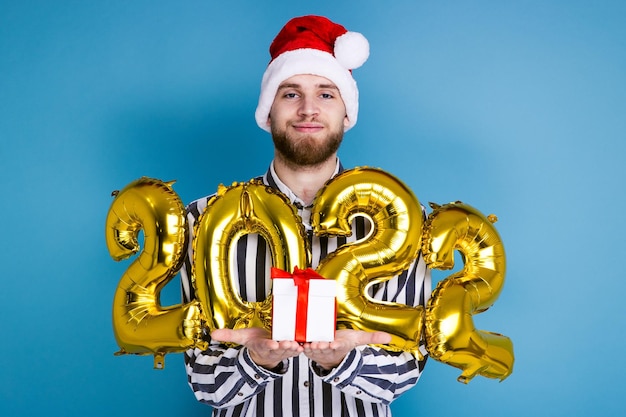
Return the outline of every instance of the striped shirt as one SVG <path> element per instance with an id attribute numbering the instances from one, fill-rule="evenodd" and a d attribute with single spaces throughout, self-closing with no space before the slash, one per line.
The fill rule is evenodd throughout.
<path id="1" fill-rule="evenodd" d="M 419 349 L 425 358 L 420 361 L 412 354 L 405 352 L 395 352 L 372 346 L 360 346 L 351 351 L 337 367 L 329 372 L 323 372 L 303 354 L 287 360 L 281 373 L 276 373 L 256 365 L 251 359 L 247 349 L 241 346 L 230 347 L 212 341 L 208 350 L 192 349 L 184 353 L 189 384 L 198 400 L 213 407 L 213 417 L 273 417 L 292 416 L 297 417 L 390 416 L 390 403 L 417 383 L 426 362 L 426 350 L 423 342 Z M 259 235 L 249 234 L 239 239 L 236 245 L 236 266 L 233 273 L 242 298 L 249 301 L 261 301 L 267 297 L 271 284 L 270 271 L 271 261 L 269 249 Z M 258 178 L 267 185 L 283 192 L 297 208 L 307 232 L 312 253 L 310 267 L 315 268 L 323 258 L 344 244 L 365 237 L 370 227 L 369 222 L 360 216 L 354 220 L 352 237 L 319 237 L 314 235 L 310 225 L 311 211 L 280 180 L 271 165 L 266 174 Z M 388 281 L 373 287 L 371 294 L 375 299 L 409 305 L 425 305 L 430 295 L 430 272 L 426 267 L 423 259 L 421 256 L 404 272 Z M 193 257 L 191 248 L 181 271 L 183 298 L 186 302 L 195 298 L 190 280 Z M 188 207 L 189 228 L 193 234 L 195 223 L 207 205 L 210 196 L 192 202 Z M 335 174 L 343 170 L 338 160 Z"/>

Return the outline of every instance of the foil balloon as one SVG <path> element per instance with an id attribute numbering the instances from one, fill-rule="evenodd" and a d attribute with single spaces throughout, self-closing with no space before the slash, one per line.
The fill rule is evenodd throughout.
<path id="1" fill-rule="evenodd" d="M 220 186 L 216 195 L 209 201 L 198 222 L 194 231 L 194 257 L 193 261 L 194 275 L 193 285 L 198 299 L 207 315 L 207 325 L 212 330 L 222 328 L 240 329 L 253 326 L 271 329 L 271 295 L 262 301 L 250 302 L 243 300 L 234 281 L 231 266 L 235 264 L 232 258 L 237 240 L 244 235 L 254 233 L 259 235 L 266 241 L 271 253 L 271 265 L 284 270 L 292 270 L 297 266 L 308 266 L 309 252 L 306 242 L 306 233 L 295 208 L 283 194 L 257 181 L 252 181 L 247 183 L 236 183 L 229 187 Z"/>
<path id="2" fill-rule="evenodd" d="M 423 306 L 414 307 L 388 302 L 382 303 L 369 296 L 368 290 L 372 285 L 388 280 L 408 267 L 419 255 L 423 223 L 423 216 L 419 202 L 408 187 L 391 175 L 378 169 L 364 167 L 345 171 L 332 179 L 317 193 L 312 210 L 312 225 L 317 235 L 351 235 L 351 222 L 354 216 L 364 216 L 370 220 L 372 227 L 371 233 L 364 239 L 344 245 L 323 260 L 317 268 L 317 272 L 324 277 L 337 280 L 337 322 L 339 327 L 373 331 L 385 331 L 393 336 L 388 349 L 409 351 L 419 356 L 419 344 L 423 322 Z"/>
<path id="3" fill-rule="evenodd" d="M 117 262 L 139 252 L 140 246 L 138 240 L 139 232 L 143 230 L 143 249 L 121 277 L 114 296 L 113 307 L 113 329 L 117 342 L 121 349 L 117 354 L 153 354 L 155 358 L 155 368 L 164 368 L 164 355 L 171 352 L 180 352 L 195 346 L 202 346 L 201 333 L 203 319 L 199 304 L 195 302 L 164 307 L 160 305 L 159 298 L 160 291 L 175 275 L 179 269 L 186 249 L 188 235 L 184 208 L 170 183 L 143 177 L 131 183 L 120 192 L 116 192 L 106 219 L 106 243 L 110 254 Z"/>
<path id="4" fill-rule="evenodd" d="M 454 252 L 458 249 L 464 261 L 463 269 L 441 281 L 433 292 L 426 310 L 426 338 L 428 350 L 432 358 L 463 370 L 462 374 L 457 379 L 466 384 L 476 375 L 504 380 L 512 371 L 514 359 L 512 341 L 507 337 L 496 333 L 475 329 L 472 316 L 486 310 L 497 300 L 503 286 L 506 266 L 504 249 L 500 238 L 492 223 L 476 209 L 460 202 L 439 206 L 431 204 L 434 210 L 430 215 L 426 223 L 422 249 L 426 263 L 433 269 L 451 269 L 454 265 Z"/>

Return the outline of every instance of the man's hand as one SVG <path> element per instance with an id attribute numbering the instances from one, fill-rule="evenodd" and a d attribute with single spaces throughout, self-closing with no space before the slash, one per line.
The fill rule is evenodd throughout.
<path id="1" fill-rule="evenodd" d="M 297 356 L 305 349 L 297 342 L 293 341 L 278 341 L 272 340 L 270 332 L 262 328 L 246 328 L 237 330 L 227 329 L 218 329 L 211 332 L 211 339 L 218 341 L 235 343 L 244 346 L 248 349 L 251 359 L 258 365 L 267 369 L 273 369 L 285 359 Z"/>
<path id="2" fill-rule="evenodd" d="M 391 335 L 383 332 L 369 332 L 345 329 L 347 330 L 336 330 L 335 340 L 332 342 L 313 342 L 304 344 L 304 351 L 305 355 L 315 362 L 321 367 L 326 370 L 330 370 L 340 364 L 348 353 L 353 349 L 358 346 L 370 344 L 387 344 L 391 342 Z"/>

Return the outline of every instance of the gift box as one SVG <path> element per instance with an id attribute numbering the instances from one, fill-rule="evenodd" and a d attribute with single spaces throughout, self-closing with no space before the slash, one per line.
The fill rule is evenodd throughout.
<path id="1" fill-rule="evenodd" d="M 272 340 L 294 340 L 298 342 L 325 341 L 334 341 L 336 325 L 336 281 L 323 278 L 311 269 L 301 270 L 296 267 L 293 274 L 273 267 L 271 272 L 273 301 L 272 312 Z"/>

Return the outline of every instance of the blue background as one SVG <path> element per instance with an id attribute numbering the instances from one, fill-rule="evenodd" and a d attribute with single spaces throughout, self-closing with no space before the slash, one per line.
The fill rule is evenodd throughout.
<path id="1" fill-rule="evenodd" d="M 217 184 L 248 180 L 266 169 L 273 153 L 269 136 L 256 127 L 253 117 L 261 77 L 269 58 L 267 49 L 276 32 L 290 17 L 311 13 L 325 15 L 368 37 L 372 48 L 369 61 L 355 72 L 361 91 L 360 123 L 348 134 L 339 155 L 346 166 L 365 165 L 381 167 L 404 180 L 423 203 L 461 200 L 499 217 L 498 228 L 507 248 L 507 281 L 502 294 L 490 310 L 474 317 L 477 327 L 507 335 L 515 342 L 515 372 L 505 382 L 477 377 L 468 386 L 456 382 L 457 369 L 431 360 L 419 384 L 393 404 L 394 415 L 575 416 L 626 414 L 623 377 L 625 267 L 623 262 L 626 101 L 626 1 L 318 1 L 313 5 L 290 1 L 0 1 L 0 164 L 2 237 L 0 244 L 2 265 L 0 371 L 0 415 L 208 416 L 209 408 L 196 402 L 186 382 L 181 355 L 167 355 L 165 371 L 152 370 L 152 357 L 112 356 L 117 349 L 111 326 L 111 304 L 115 287 L 128 262 L 116 263 L 109 257 L 104 240 L 104 222 L 113 191 L 144 175 L 178 182 L 175 188 L 185 203 L 216 190 Z M 163 292 L 163 304 L 179 302 L 176 280 Z"/>

